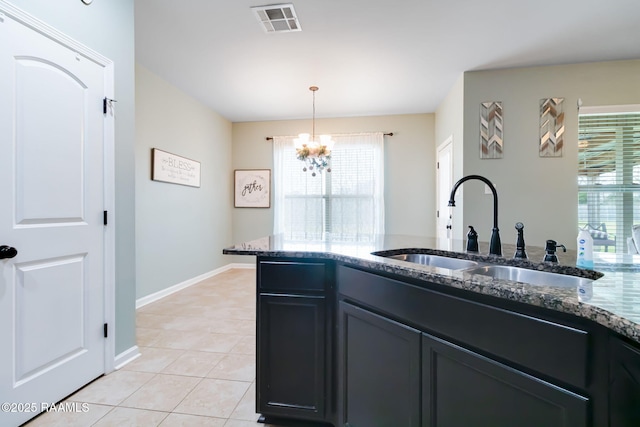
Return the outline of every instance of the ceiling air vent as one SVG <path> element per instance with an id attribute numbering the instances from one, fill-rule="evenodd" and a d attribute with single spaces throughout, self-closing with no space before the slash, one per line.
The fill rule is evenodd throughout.
<path id="1" fill-rule="evenodd" d="M 286 32 L 301 31 L 301 29 L 294 9 L 293 4 L 276 4 L 278 5 L 260 6 L 251 7 L 262 26 L 267 33 L 278 32 Z"/>

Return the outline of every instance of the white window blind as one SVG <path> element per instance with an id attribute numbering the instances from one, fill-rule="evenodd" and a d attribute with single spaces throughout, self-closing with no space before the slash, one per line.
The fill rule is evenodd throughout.
<path id="1" fill-rule="evenodd" d="M 384 234 L 384 197 L 383 192 L 384 182 L 383 133 L 365 134 L 333 135 L 335 143 L 331 156 L 330 166 L 332 171 L 319 173 L 314 178 L 309 171 L 303 172 L 304 163 L 296 159 L 293 137 L 274 137 L 274 234 L 283 233 L 286 240 L 321 240 L 330 235 L 333 241 L 348 241 L 373 239 L 375 234 Z"/>
<path id="2" fill-rule="evenodd" d="M 625 253 L 627 246 L 627 238 L 631 237 L 632 225 L 640 223 L 640 106 L 633 106 L 633 111 L 591 112 L 579 115 L 578 214 L 578 223 L 581 228 L 588 224 L 594 238 L 594 250 Z"/>

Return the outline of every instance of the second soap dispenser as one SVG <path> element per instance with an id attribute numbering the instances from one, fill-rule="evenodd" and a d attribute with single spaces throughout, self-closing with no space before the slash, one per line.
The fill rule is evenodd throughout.
<path id="1" fill-rule="evenodd" d="M 469 227 L 469 231 L 467 235 L 467 249 L 466 247 L 467 252 L 479 252 L 478 245 L 478 234 L 475 230 L 474 227 L 470 225 Z"/>
<path id="2" fill-rule="evenodd" d="M 560 244 L 553 240 L 550 239 L 546 241 L 545 251 L 545 255 L 542 262 L 548 262 L 557 263 L 559 262 L 558 258 L 556 254 L 556 249 L 560 247 L 566 252 L 566 248 L 564 245 Z"/>

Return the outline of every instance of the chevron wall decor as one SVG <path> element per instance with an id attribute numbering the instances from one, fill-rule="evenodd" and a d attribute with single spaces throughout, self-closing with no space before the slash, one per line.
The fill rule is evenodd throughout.
<path id="1" fill-rule="evenodd" d="M 540 126 L 539 157 L 561 157 L 563 151 L 564 119 L 563 104 L 564 98 L 546 98 L 540 100 Z"/>
<path id="2" fill-rule="evenodd" d="M 482 102 L 480 108 L 480 159 L 498 159 L 503 157 L 503 127 L 502 102 Z"/>

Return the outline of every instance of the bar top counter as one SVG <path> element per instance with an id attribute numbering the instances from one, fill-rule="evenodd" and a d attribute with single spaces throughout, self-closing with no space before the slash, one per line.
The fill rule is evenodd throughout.
<path id="1" fill-rule="evenodd" d="M 575 315 L 592 320 L 623 336 L 640 343 L 640 256 L 603 253 L 594 253 L 594 271 L 575 268 L 576 251 L 558 252 L 559 264 L 542 262 L 545 253 L 544 248 L 530 246 L 526 248 L 528 260 L 513 259 L 515 245 L 502 244 L 503 256 L 488 255 L 488 243 L 480 241 L 478 253 L 466 253 L 464 241 L 403 235 L 385 235 L 367 236 L 352 242 L 337 241 L 330 238 L 312 241 L 287 241 L 280 235 L 272 235 L 235 245 L 224 249 L 223 254 L 314 259 L 329 259 L 349 265 L 492 296 L 520 302 Z M 387 257 L 397 253 L 420 253 L 472 260 L 483 263 L 510 265 L 536 270 L 566 274 L 593 279 L 586 292 L 579 293 L 577 288 L 533 285 L 485 276 L 398 260 Z M 384 256 L 374 255 L 381 252 Z"/>

